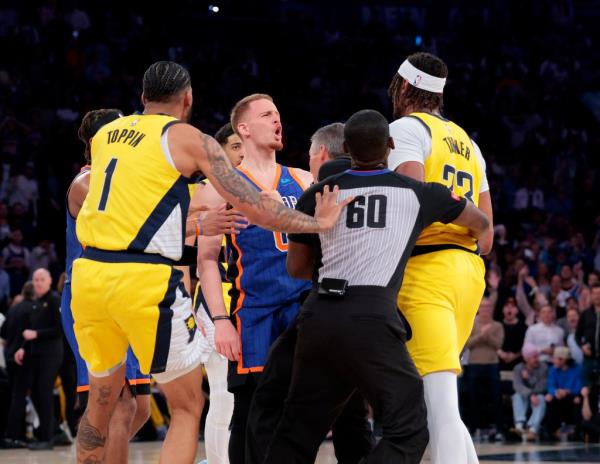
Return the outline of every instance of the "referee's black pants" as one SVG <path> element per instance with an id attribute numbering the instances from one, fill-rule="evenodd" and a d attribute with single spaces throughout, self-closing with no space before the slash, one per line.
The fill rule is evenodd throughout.
<path id="1" fill-rule="evenodd" d="M 257 385 L 249 412 L 246 433 L 246 457 L 245 464 L 262 464 L 283 410 L 283 406 L 290 386 L 297 335 L 296 323 L 293 323 L 274 343 L 269 351 L 268 359 Z M 375 441 L 371 427 L 367 419 L 368 411 L 364 400 L 358 391 L 351 397 L 332 427 L 333 443 L 338 464 L 356 464 L 372 450 Z"/>
<path id="2" fill-rule="evenodd" d="M 314 463 L 321 442 L 350 397 L 358 390 L 372 406 L 375 415 L 382 424 L 383 437 L 363 462 L 389 464 L 416 464 L 420 462 L 428 441 L 427 423 L 422 381 L 405 347 L 405 331 L 396 309 L 396 293 L 380 287 L 350 287 L 344 299 L 333 299 L 311 293 L 304 305 L 298 320 L 298 337 L 295 353 L 292 378 L 282 417 L 276 430 L 264 464 L 295 464 Z"/>

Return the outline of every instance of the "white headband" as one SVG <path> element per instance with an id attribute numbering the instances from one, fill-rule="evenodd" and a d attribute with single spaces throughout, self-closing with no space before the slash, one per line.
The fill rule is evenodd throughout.
<path id="1" fill-rule="evenodd" d="M 446 78 L 435 77 L 420 70 L 414 66 L 407 60 L 405 60 L 400 67 L 397 73 L 406 80 L 410 85 L 423 90 L 435 93 L 442 93 L 446 82 Z"/>

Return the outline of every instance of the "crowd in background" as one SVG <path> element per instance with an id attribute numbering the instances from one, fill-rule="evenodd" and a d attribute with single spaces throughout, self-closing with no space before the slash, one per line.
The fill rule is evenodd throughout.
<path id="1" fill-rule="evenodd" d="M 514 434 L 532 439 L 557 437 L 566 430 L 578 439 L 598 431 L 598 402 L 596 393 L 600 302 L 593 299 L 600 266 L 599 154 L 600 150 L 600 56 L 595 21 L 600 18 L 597 2 L 547 1 L 421 2 L 399 6 L 394 2 L 336 1 L 319 4 L 296 1 L 219 2 L 175 1 L 168 8 L 155 4 L 45 0 L 32 1 L 0 0 L 0 182 L 0 308 L 3 314 L 11 311 L 35 269 L 48 268 L 55 288 L 64 269 L 65 191 L 84 161 L 76 133 L 82 115 L 92 108 L 120 108 L 126 113 L 140 110 L 141 76 L 148 65 L 159 59 L 175 60 L 190 68 L 194 90 L 193 124 L 211 134 L 227 120 L 232 104 L 248 93 L 271 93 L 283 117 L 285 146 L 278 160 L 287 165 L 307 167 L 309 136 L 326 122 L 343 121 L 356 110 L 373 107 L 392 118 L 387 87 L 403 58 L 416 50 L 432 51 L 448 63 L 450 74 L 444 97 L 445 115 L 465 128 L 477 142 L 486 158 L 495 216 L 495 247 L 486 259 L 488 288 L 464 356 L 465 371 L 461 379 L 463 413 L 473 433 L 488 430 L 499 440 Z"/>

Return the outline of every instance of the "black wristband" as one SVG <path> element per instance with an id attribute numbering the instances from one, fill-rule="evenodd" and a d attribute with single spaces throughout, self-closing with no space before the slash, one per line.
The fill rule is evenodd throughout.
<path id="1" fill-rule="evenodd" d="M 230 318 L 229 316 L 225 315 L 217 315 L 212 318 L 213 321 L 222 320 L 229 320 Z"/>

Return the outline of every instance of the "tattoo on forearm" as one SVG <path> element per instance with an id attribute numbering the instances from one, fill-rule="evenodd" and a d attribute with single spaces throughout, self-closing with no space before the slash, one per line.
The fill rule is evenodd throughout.
<path id="1" fill-rule="evenodd" d="M 96 402 L 100 405 L 105 406 L 109 404 L 109 398 L 111 394 L 111 390 L 112 390 L 110 386 L 101 386 L 99 389 L 99 396 Z"/>
<path id="2" fill-rule="evenodd" d="M 106 437 L 102 435 L 98 428 L 92 426 L 87 418 L 87 412 L 82 416 L 77 435 L 77 441 L 82 450 L 87 451 L 92 451 L 98 448 L 104 448 L 106 441 Z"/>
<path id="3" fill-rule="evenodd" d="M 276 216 L 276 220 L 272 225 L 279 230 L 289 232 L 316 232 L 319 228 L 319 224 L 314 218 L 289 208 L 277 201 L 263 197 L 247 182 L 240 178 L 227 159 L 225 153 L 219 144 L 210 136 L 203 134 L 203 146 L 213 174 L 217 179 L 222 188 L 235 197 L 241 203 L 245 203 L 264 211 L 270 211 Z"/>

